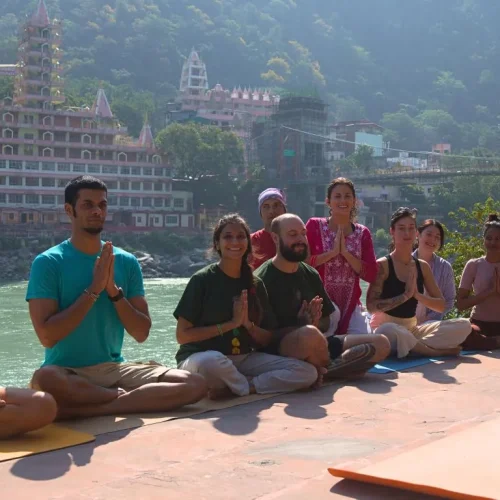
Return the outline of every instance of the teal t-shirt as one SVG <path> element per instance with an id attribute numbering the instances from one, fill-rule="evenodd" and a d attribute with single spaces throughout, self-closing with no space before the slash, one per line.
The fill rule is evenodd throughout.
<path id="1" fill-rule="evenodd" d="M 124 336 L 124 327 L 120 320 L 113 304 L 104 290 L 98 299 L 78 327 L 53 347 L 45 349 L 45 360 L 42 366 L 51 365 L 77 368 L 107 362 L 122 362 L 123 358 L 121 353 Z M 34 299 L 52 299 L 58 302 L 59 312 L 71 306 L 92 283 L 95 262 L 99 254 L 89 255 L 81 252 L 74 247 L 70 241 L 66 240 L 60 244 L 49 249 L 36 257 L 32 265 L 26 297 L 27 301 Z M 115 284 L 123 289 L 124 296 L 128 299 L 138 296 L 144 296 L 143 278 L 140 266 L 135 256 L 117 247 L 113 247 Z"/>

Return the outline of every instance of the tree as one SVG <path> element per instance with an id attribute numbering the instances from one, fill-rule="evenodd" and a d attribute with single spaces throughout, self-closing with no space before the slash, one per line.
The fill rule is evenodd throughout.
<path id="1" fill-rule="evenodd" d="M 197 178 L 209 176 L 227 177 L 231 174 L 241 173 L 244 165 L 244 150 L 242 141 L 234 133 L 222 130 L 216 126 L 204 125 L 191 122 L 184 124 L 174 123 L 158 133 L 156 141 L 158 148 L 164 153 L 175 168 L 179 176 L 187 178 Z"/>
<path id="2" fill-rule="evenodd" d="M 457 289 L 459 285 L 462 273 L 466 264 L 470 259 L 477 258 L 484 255 L 483 238 L 483 226 L 489 214 L 500 212 L 500 201 L 494 201 L 493 198 L 489 198 L 483 203 L 476 203 L 471 211 L 461 207 L 455 212 L 449 213 L 457 229 L 453 231 L 446 231 L 447 241 L 441 252 L 442 257 L 448 260 L 452 263 Z M 460 314 L 463 316 L 469 316 L 469 310 Z M 453 311 L 452 315 L 459 315 L 457 311 Z"/>
<path id="3" fill-rule="evenodd" d="M 356 146 L 356 150 L 349 158 L 353 164 L 356 168 L 364 170 L 367 173 L 369 169 L 373 158 L 374 149 L 370 146 L 363 144 Z"/>

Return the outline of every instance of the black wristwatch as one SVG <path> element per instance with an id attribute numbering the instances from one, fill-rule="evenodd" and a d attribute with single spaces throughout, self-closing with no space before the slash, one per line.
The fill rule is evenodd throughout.
<path id="1" fill-rule="evenodd" d="M 112 302 L 117 302 L 123 298 L 124 296 L 124 294 L 122 288 L 118 288 L 118 293 L 114 296 L 112 297 L 108 295 L 109 300 Z"/>

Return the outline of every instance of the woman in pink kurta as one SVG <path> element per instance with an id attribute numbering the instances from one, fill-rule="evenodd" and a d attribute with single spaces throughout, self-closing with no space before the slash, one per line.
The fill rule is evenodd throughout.
<path id="1" fill-rule="evenodd" d="M 327 218 L 311 218 L 306 225 L 310 251 L 309 264 L 318 270 L 330 299 L 338 306 L 341 316 L 336 333 L 338 335 L 353 333 L 362 334 L 371 333 L 368 317 L 363 311 L 360 300 L 361 295 L 360 278 L 370 283 L 375 280 L 377 272 L 377 264 L 370 231 L 365 226 L 353 222 L 356 210 L 356 199 L 354 185 L 349 179 L 337 178 L 328 185 L 326 204 L 330 207 L 331 216 Z"/>

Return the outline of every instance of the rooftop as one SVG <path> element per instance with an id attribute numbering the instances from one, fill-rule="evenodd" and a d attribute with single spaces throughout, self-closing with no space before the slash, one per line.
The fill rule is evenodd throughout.
<path id="1" fill-rule="evenodd" d="M 500 376 L 500 353 L 485 354 L 421 366 L 401 373 L 385 375 L 369 375 L 360 380 L 326 386 L 314 392 L 290 394 L 187 418 L 99 436 L 93 443 L 0 464 L 0 481 L 4 498 L 77 500 L 178 499 L 298 500 L 369 499 L 430 500 L 435 498 L 333 478 L 326 467 L 349 463 L 358 469 L 429 442 L 439 439 L 497 417 L 500 400 L 498 380 Z"/>

